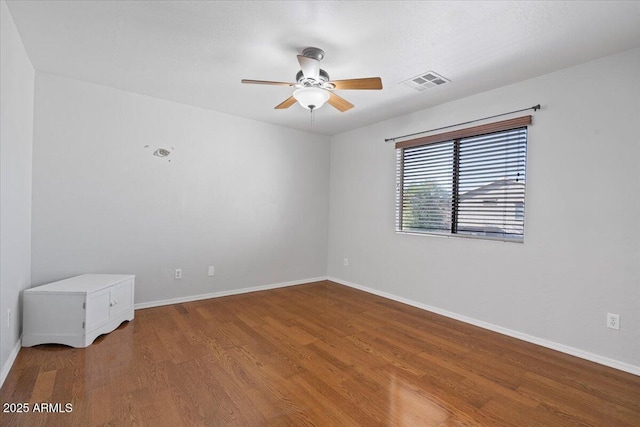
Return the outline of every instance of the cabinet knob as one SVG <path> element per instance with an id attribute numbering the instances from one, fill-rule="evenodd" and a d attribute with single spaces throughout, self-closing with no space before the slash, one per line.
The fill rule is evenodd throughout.
<path id="1" fill-rule="evenodd" d="M 110 302 L 110 306 L 112 307 L 115 306 L 118 302 L 117 300 L 113 300 Z"/>

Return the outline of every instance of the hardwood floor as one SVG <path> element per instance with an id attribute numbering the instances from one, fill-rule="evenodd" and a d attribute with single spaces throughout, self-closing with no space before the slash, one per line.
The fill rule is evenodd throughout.
<path id="1" fill-rule="evenodd" d="M 0 413 L 1 426 L 96 426 L 107 425 L 192 426 L 205 425 L 426 426 L 436 425 L 535 426 L 577 425 L 600 426 L 640 426 L 640 377 L 635 376 L 498 334 L 330 282 L 318 282 L 305 285 L 136 311 L 135 319 L 83 349 L 49 345 L 22 349 L 0 393 L 0 403 L 29 403 L 30 413 Z M 41 402 L 62 404 L 51 409 L 64 409 L 69 402 L 72 412 L 33 412 Z"/>

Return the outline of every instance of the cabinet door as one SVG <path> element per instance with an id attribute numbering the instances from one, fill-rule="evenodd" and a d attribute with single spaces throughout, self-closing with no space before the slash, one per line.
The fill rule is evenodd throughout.
<path id="1" fill-rule="evenodd" d="M 111 288 L 110 295 L 110 315 L 112 318 L 126 311 L 131 310 L 133 295 L 132 296 L 133 289 L 131 281 L 126 281 L 128 282 L 121 283 Z"/>
<path id="2" fill-rule="evenodd" d="M 110 312 L 109 301 L 109 290 L 105 288 L 105 290 L 88 295 L 86 303 L 86 321 L 85 330 L 89 332 L 109 321 Z"/>

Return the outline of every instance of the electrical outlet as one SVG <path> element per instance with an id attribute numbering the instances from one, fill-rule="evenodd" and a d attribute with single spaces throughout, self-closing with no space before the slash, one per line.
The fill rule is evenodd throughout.
<path id="1" fill-rule="evenodd" d="M 11 308 L 7 309 L 7 327 L 9 328 L 11 327 L 12 315 Z"/>
<path id="2" fill-rule="evenodd" d="M 182 277 L 182 270 L 180 269 L 175 269 L 174 279 L 177 280 L 181 279 Z"/>
<path id="3" fill-rule="evenodd" d="M 214 266 L 209 266 L 208 269 L 208 276 L 214 276 L 215 274 L 215 270 Z"/>
<path id="4" fill-rule="evenodd" d="M 349 265 L 349 261 L 348 258 L 344 258 L 344 261 L 343 262 L 344 266 L 348 266 Z"/>
<path id="5" fill-rule="evenodd" d="M 612 329 L 619 330 L 620 328 L 620 315 L 616 314 L 607 313 L 607 327 Z"/>

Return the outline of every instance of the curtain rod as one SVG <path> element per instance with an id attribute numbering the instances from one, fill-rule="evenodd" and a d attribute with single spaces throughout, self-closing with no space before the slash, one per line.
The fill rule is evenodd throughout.
<path id="1" fill-rule="evenodd" d="M 540 103 L 536 105 L 531 107 L 500 114 L 495 115 L 469 121 L 428 130 L 405 135 L 389 138 L 385 138 L 385 142 L 394 142 L 398 139 L 414 136 L 430 132 L 468 124 L 480 121 L 498 117 L 515 113 L 526 111 L 531 109 L 535 111 L 541 109 Z"/>

